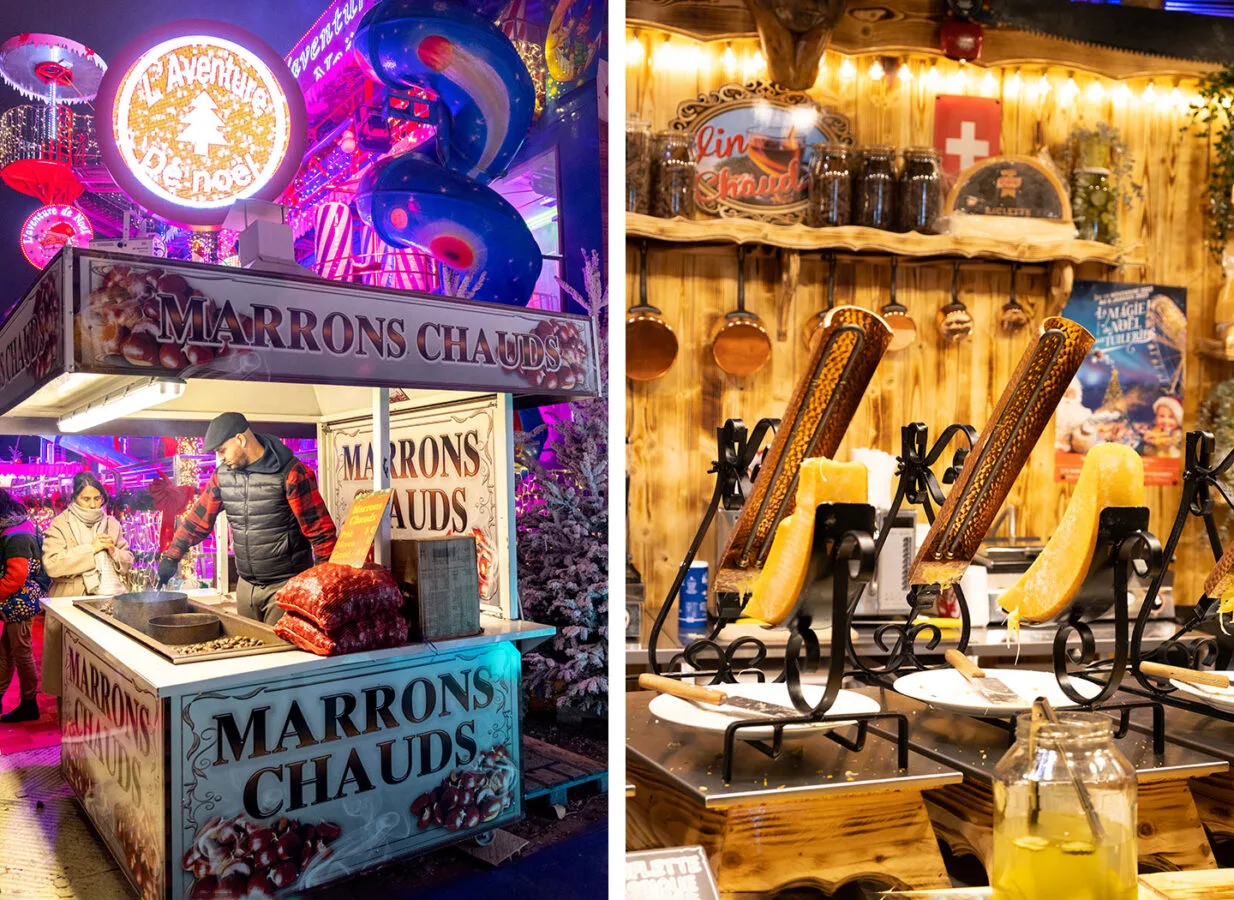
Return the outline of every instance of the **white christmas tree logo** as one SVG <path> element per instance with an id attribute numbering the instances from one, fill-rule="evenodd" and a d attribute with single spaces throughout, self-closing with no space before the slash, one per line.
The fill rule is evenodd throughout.
<path id="1" fill-rule="evenodd" d="M 216 113 L 217 106 L 211 97 L 203 91 L 192 102 L 189 111 L 180 119 L 186 127 L 180 132 L 177 139 L 181 142 L 193 144 L 195 153 L 200 156 L 208 156 L 211 145 L 227 145 L 221 132 L 224 122 Z"/>

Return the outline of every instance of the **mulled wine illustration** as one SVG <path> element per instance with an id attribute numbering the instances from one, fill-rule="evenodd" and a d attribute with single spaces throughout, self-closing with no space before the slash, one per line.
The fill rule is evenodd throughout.
<path id="1" fill-rule="evenodd" d="M 747 157 L 762 174 L 766 175 L 767 195 L 770 201 L 776 203 L 792 202 L 798 190 L 801 179 L 803 146 L 794 126 L 767 123 L 747 128 L 746 133 Z"/>

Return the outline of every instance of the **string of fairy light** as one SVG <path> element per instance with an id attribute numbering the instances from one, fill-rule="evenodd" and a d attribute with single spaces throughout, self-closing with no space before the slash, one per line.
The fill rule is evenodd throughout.
<path id="1" fill-rule="evenodd" d="M 821 88 L 834 74 L 844 84 L 861 79 L 890 86 L 922 83 L 929 89 L 949 93 L 1043 102 L 1051 96 L 1064 106 L 1082 97 L 1092 102 L 1108 101 L 1116 108 L 1140 108 L 1181 114 L 1200 101 L 1197 78 L 1142 78 L 1119 80 L 1067 69 L 1063 66 L 990 67 L 936 58 L 897 58 L 880 55 L 867 63 L 859 57 L 828 51 L 814 86 Z M 718 73 L 726 78 L 747 81 L 767 76 L 766 60 L 755 42 L 711 41 L 706 42 L 650 30 L 630 30 L 626 46 L 626 68 L 653 74 L 695 74 L 702 79 Z"/>

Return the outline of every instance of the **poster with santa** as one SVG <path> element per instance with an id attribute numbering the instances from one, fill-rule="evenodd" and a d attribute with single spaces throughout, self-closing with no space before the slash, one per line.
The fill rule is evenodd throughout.
<path id="1" fill-rule="evenodd" d="M 1184 360 L 1186 349 L 1186 288 L 1146 284 L 1076 281 L 1062 315 L 1086 327 L 1096 338 L 1093 348 L 1066 391 L 1055 416 L 1056 481 L 1076 482 L 1085 455 L 1095 444 L 1111 441 L 1133 447 L 1143 456 L 1146 485 L 1173 485 L 1179 483 L 1184 440 L 1183 405 Z"/>

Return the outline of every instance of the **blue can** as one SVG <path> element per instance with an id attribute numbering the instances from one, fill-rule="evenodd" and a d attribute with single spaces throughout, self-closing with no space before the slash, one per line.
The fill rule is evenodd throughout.
<path id="1" fill-rule="evenodd" d="M 706 637 L 707 629 L 707 600 L 709 581 L 709 564 L 704 561 L 695 561 L 690 565 L 680 591 L 679 604 L 679 620 L 678 633 L 683 646 L 693 640 Z"/>

